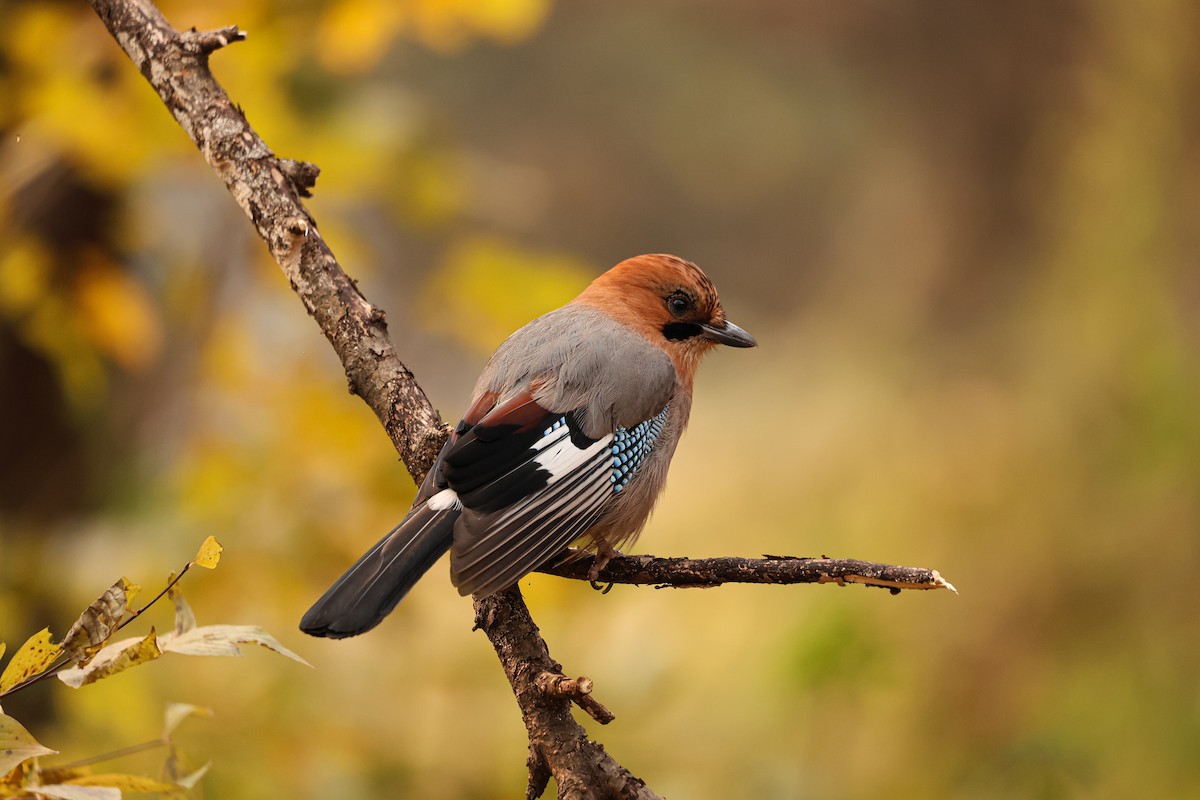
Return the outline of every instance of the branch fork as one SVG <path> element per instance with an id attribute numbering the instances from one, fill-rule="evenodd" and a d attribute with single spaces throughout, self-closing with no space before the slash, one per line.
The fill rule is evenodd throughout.
<path id="1" fill-rule="evenodd" d="M 185 50 L 200 56 L 207 56 L 216 51 L 231 44 L 243 41 L 247 38 L 247 32 L 240 30 L 235 24 L 227 27 L 210 31 L 199 32 L 193 27 L 188 31 L 180 33 L 179 37 L 182 45 Z"/>
<path id="2" fill-rule="evenodd" d="M 564 697 L 570 700 L 586 712 L 595 720 L 601 724 L 608 724 L 616 718 L 614 714 L 591 696 L 593 684 L 589 677 L 569 678 L 560 672 L 543 672 L 535 677 L 534 682 L 547 696 Z"/>

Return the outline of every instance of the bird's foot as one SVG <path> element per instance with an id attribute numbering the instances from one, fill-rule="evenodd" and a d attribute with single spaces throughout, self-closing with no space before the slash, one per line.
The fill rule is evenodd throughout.
<path id="1" fill-rule="evenodd" d="M 600 575 L 604 570 L 613 557 L 621 555 L 618 551 L 608 546 L 597 551 L 594 561 L 588 571 L 588 580 L 593 589 L 599 591 L 603 594 L 607 594 L 611 589 L 614 584 L 611 581 L 602 587 L 599 582 Z"/>

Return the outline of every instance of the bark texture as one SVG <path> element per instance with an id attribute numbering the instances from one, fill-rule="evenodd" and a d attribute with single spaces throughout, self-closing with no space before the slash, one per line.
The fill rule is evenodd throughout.
<path id="1" fill-rule="evenodd" d="M 957 590 L 935 570 L 867 562 L 855 559 L 809 558 L 786 556 L 765 556 L 761 558 L 728 557 L 693 559 L 684 557 L 666 558 L 644 555 L 631 556 L 621 555 L 609 560 L 599 575 L 599 583 L 652 585 L 662 588 L 713 587 L 729 583 L 791 584 L 806 583 L 851 583 L 887 588 L 896 593 L 903 589 L 916 590 L 942 589 Z M 539 568 L 537 572 L 587 581 L 595 555 L 573 550 L 556 560 Z"/>

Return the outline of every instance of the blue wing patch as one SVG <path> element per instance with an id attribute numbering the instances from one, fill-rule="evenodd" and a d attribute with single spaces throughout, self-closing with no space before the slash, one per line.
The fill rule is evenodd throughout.
<path id="1" fill-rule="evenodd" d="M 620 493 L 633 477 L 644 460 L 652 450 L 665 425 L 669 409 L 669 404 L 656 416 L 642 422 L 631 428 L 617 428 L 613 435 L 611 450 L 612 455 L 610 480 L 614 493 Z"/>

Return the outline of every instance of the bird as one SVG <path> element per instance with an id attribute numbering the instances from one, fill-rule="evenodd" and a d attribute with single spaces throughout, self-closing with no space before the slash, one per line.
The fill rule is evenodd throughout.
<path id="1" fill-rule="evenodd" d="M 449 550 L 451 579 L 460 594 L 485 597 L 504 590 L 575 543 L 597 555 L 589 576 L 596 579 L 609 559 L 638 538 L 665 484 L 669 464 L 690 416 L 695 373 L 703 356 L 719 345 L 741 348 L 756 347 L 756 338 L 727 319 L 713 283 L 697 265 L 671 254 L 648 254 L 626 259 L 594 279 L 575 299 L 521 327 L 497 348 L 477 381 L 470 404 L 437 457 L 405 518 L 340 577 L 301 619 L 300 630 L 318 637 L 343 638 L 361 634 L 377 626 L 426 572 Z"/>

